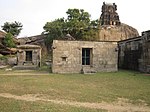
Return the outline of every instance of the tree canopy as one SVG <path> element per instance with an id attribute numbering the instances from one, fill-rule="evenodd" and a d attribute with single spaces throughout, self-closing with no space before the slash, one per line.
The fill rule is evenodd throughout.
<path id="1" fill-rule="evenodd" d="M 3 39 L 3 44 L 7 47 L 14 48 L 12 47 L 16 47 L 15 43 L 13 39 L 13 35 L 11 33 L 7 33 L 5 36 L 4 41 Z"/>
<path id="2" fill-rule="evenodd" d="M 8 33 L 10 33 L 14 36 L 18 36 L 20 33 L 22 29 L 23 25 L 19 22 L 15 22 L 17 21 L 11 23 L 7 22 L 3 24 L 5 25 L 1 26 L 3 28 L 1 29 Z"/>
<path id="3" fill-rule="evenodd" d="M 77 40 L 95 40 L 97 33 L 98 24 L 99 24 L 98 20 L 95 20 L 91 21 L 90 18 L 90 14 L 82 9 L 68 9 L 66 13 L 67 14 L 67 18 L 60 18 L 50 22 L 47 22 L 43 28 L 45 33 L 48 35 L 47 38 L 50 43 L 51 40 L 51 43 L 53 39 L 63 39 L 63 36 L 64 38 L 66 34 L 70 34 L 72 36 Z"/>

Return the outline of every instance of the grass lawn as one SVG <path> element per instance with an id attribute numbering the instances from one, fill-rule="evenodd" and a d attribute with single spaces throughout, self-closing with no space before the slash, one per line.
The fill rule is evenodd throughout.
<path id="1" fill-rule="evenodd" d="M 55 100 L 59 100 L 77 102 L 99 103 L 106 102 L 110 104 L 113 102 L 117 102 L 118 98 L 127 99 L 128 103 L 135 105 L 146 104 L 150 108 L 150 77 L 143 74 L 137 72 L 127 71 L 122 70 L 118 72 L 110 73 L 83 74 L 50 74 L 45 72 L 33 71 L 28 71 L 28 73 L 25 71 L 21 72 L 17 71 L 4 71 L 0 70 L 0 93 L 7 93 L 18 96 L 21 96 L 29 94 L 37 94 L 41 97 L 46 99 Z M 57 111 L 65 112 L 104 112 L 108 110 L 106 109 L 90 108 L 82 106 L 63 105 L 60 103 L 57 104 L 52 102 L 46 102 L 41 100 L 35 102 L 33 101 L 29 101 L 10 98 L 0 97 L 0 112 L 38 112 L 59 112 Z"/>

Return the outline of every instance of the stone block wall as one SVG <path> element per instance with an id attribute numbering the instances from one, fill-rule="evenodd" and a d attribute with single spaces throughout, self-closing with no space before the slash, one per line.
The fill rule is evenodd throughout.
<path id="1" fill-rule="evenodd" d="M 119 68 L 126 69 L 135 70 L 139 70 L 139 65 L 140 67 L 139 60 L 140 58 L 141 60 L 142 48 L 142 41 L 140 36 L 135 38 L 129 39 L 128 39 L 118 42 L 119 52 L 118 62 L 119 62 L 118 64 Z"/>
<path id="2" fill-rule="evenodd" d="M 142 33 L 142 43 L 143 41 L 142 46 L 142 54 L 139 64 L 140 62 L 139 70 L 142 72 L 150 73 L 150 30 L 143 32 Z"/>
<path id="3" fill-rule="evenodd" d="M 143 72 L 150 73 L 150 31 L 144 31 L 146 32 L 142 32 L 142 36 L 137 37 L 129 39 L 128 39 L 121 41 L 118 42 L 119 50 L 119 68 L 134 70 L 139 70 L 137 71 Z"/>
<path id="4" fill-rule="evenodd" d="M 53 57 L 52 72 L 55 73 L 80 73 L 83 71 L 89 73 L 95 72 L 99 72 L 106 71 L 106 72 L 117 71 L 118 69 L 117 65 L 118 59 L 117 43 L 115 42 L 100 42 L 82 41 L 70 41 L 54 40 L 53 43 Z M 91 50 L 90 59 L 90 65 L 82 65 L 82 50 L 83 48 L 87 48 Z"/>

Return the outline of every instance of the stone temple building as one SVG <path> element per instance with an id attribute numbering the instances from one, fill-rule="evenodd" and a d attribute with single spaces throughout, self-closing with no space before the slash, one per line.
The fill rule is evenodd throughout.
<path id="1" fill-rule="evenodd" d="M 53 43 L 53 49 L 52 72 L 55 73 L 89 73 L 102 72 L 106 72 L 117 71 L 118 69 L 118 50 L 117 41 L 123 40 L 132 37 L 138 36 L 138 31 L 133 28 L 120 22 L 118 13 L 116 12 L 117 8 L 116 3 L 110 4 L 104 2 L 102 8 L 102 13 L 100 19 L 101 24 L 99 32 L 99 39 L 97 42 L 91 41 L 78 41 L 72 40 L 74 41 L 60 40 L 54 40 Z"/>
<path id="2" fill-rule="evenodd" d="M 35 68 L 40 67 L 41 63 L 41 47 L 37 45 L 31 45 L 25 44 L 27 45 L 21 45 L 17 46 L 18 51 L 17 54 L 17 66 L 14 66 L 15 69 L 35 69 L 33 68 L 37 69 Z"/>
<path id="3" fill-rule="evenodd" d="M 103 71 L 108 72 L 117 71 L 118 69 L 117 64 L 118 54 L 117 43 L 115 42 L 105 42 L 83 41 L 74 41 L 54 40 L 53 43 L 53 57 L 52 72 L 55 73 L 90 73 L 101 72 Z"/>
<path id="4" fill-rule="evenodd" d="M 119 52 L 119 68 L 134 70 L 138 70 L 138 71 L 150 73 L 150 31 L 144 31 L 146 32 L 142 32 L 142 36 L 137 37 L 121 41 L 118 42 Z"/>
<path id="5" fill-rule="evenodd" d="M 111 4 L 112 3 L 107 3 L 103 2 L 102 11 L 101 18 L 100 16 L 101 24 L 102 25 L 120 25 L 120 22 L 118 13 L 116 12 L 117 10 L 117 5 L 115 3 Z"/>

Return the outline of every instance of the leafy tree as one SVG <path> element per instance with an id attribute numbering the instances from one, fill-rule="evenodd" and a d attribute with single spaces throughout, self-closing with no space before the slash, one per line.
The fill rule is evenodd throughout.
<path id="1" fill-rule="evenodd" d="M 44 27 L 43 27 L 45 31 L 44 31 L 48 36 L 46 41 L 48 42 L 52 42 L 53 39 L 59 39 L 63 38 L 66 34 L 70 34 L 71 35 L 77 40 L 95 40 L 97 33 L 98 26 L 99 22 L 98 20 L 91 21 L 90 18 L 90 14 L 82 9 L 68 9 L 67 13 L 66 11 L 67 17 L 67 19 L 62 18 L 58 19 L 55 20 L 51 22 L 47 22 Z"/>
<path id="2" fill-rule="evenodd" d="M 55 37 L 57 39 L 63 37 L 64 35 L 63 34 L 63 30 L 65 26 L 64 27 L 65 23 L 64 18 L 59 18 L 61 19 L 57 19 L 51 22 L 47 22 L 43 28 L 45 30 L 44 33 L 49 34 L 51 34 L 47 36 L 51 37 L 51 42 Z"/>
<path id="3" fill-rule="evenodd" d="M 65 24 L 64 19 L 65 18 L 59 18 L 61 19 L 57 19 L 51 22 L 47 22 L 43 28 L 45 31 L 42 33 L 47 34 L 47 38 L 45 39 L 45 43 L 47 47 L 48 51 L 52 50 L 51 49 L 51 45 L 53 41 L 53 39 L 60 39 L 65 36 L 64 35 L 63 31 L 64 33 L 63 29 Z"/>
<path id="4" fill-rule="evenodd" d="M 15 22 L 10 23 L 8 22 L 4 23 L 4 25 L 0 27 L 2 27 L 2 31 L 3 30 L 8 33 L 10 33 L 14 36 L 18 36 L 22 29 L 23 25 L 20 23 L 15 21 Z"/>
<path id="5" fill-rule="evenodd" d="M 7 47 L 8 47 L 12 48 L 16 46 L 14 41 L 13 40 L 13 35 L 11 33 L 7 33 L 5 36 L 4 40 L 3 41 L 4 45 Z"/>
<path id="6" fill-rule="evenodd" d="M 82 39 L 84 33 L 84 29 L 88 28 L 88 27 L 90 24 L 90 17 L 89 13 L 83 11 L 85 10 L 81 9 L 83 10 L 75 9 L 68 9 L 68 11 L 66 12 L 68 16 L 67 20 L 67 24 L 66 22 L 68 29 L 68 33 L 70 34 L 77 39 Z"/>

